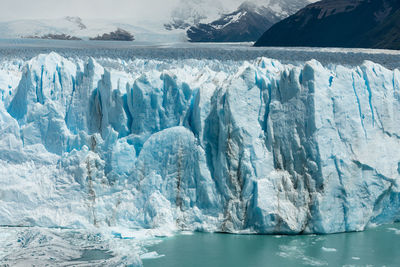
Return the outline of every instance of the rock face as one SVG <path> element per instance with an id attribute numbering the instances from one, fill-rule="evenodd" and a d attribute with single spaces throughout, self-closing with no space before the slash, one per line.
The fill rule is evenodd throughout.
<path id="1" fill-rule="evenodd" d="M 104 33 L 103 35 L 92 38 L 89 39 L 91 40 L 112 41 L 132 41 L 134 40 L 134 36 L 132 34 L 125 30 L 118 28 L 117 30 L 109 33 Z"/>
<path id="2" fill-rule="evenodd" d="M 28 36 L 24 38 L 33 39 L 44 39 L 61 40 L 82 40 L 82 39 L 77 37 L 64 34 L 45 34 L 47 35 L 39 36 Z"/>
<path id="3" fill-rule="evenodd" d="M 267 5 L 259 5 L 252 2 L 244 2 L 236 11 L 223 15 L 218 19 L 209 23 L 197 23 L 189 28 L 187 31 L 187 36 L 190 42 L 246 42 L 255 41 L 268 29 L 274 24 L 282 19 L 295 12 L 306 5 L 309 1 L 298 1 L 290 5 L 284 5 L 284 3 L 276 3 L 273 1 L 269 1 Z"/>
<path id="4" fill-rule="evenodd" d="M 28 225 L 72 227 L 101 227 L 158 228 L 166 231 L 183 230 L 218 231 L 237 233 L 328 233 L 363 230 L 367 225 L 400 221 L 400 93 L 400 72 L 388 70 L 370 61 L 353 68 L 336 65 L 327 68 L 314 60 L 298 66 L 284 65 L 278 61 L 262 58 L 249 63 L 190 60 L 165 62 L 137 59 L 129 63 L 119 60 L 111 62 L 115 68 L 105 68 L 94 60 L 67 59 L 53 53 L 32 58 L 21 70 L 20 79 L 0 103 L 0 225 Z"/>
<path id="5" fill-rule="evenodd" d="M 347 47 L 370 48 L 400 49 L 400 6 L 400 2 L 395 0 L 351 0 L 351 1 L 324 0 L 316 3 L 311 4 L 288 18 L 278 23 L 265 32 L 261 38 L 256 42 L 255 46 L 301 46 L 324 47 Z"/>
<path id="6" fill-rule="evenodd" d="M 203 24 L 201 23 L 191 27 L 186 32 L 190 42 L 243 42 L 254 41 L 258 39 L 266 29 L 270 28 L 275 23 L 279 21 L 279 18 L 270 10 L 264 7 L 259 7 L 249 3 L 245 3 L 239 7 L 239 9 L 229 14 L 224 15 L 219 19 L 208 24 Z"/>

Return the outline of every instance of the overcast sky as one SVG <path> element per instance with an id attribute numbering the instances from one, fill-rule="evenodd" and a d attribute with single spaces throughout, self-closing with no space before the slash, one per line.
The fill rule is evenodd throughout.
<path id="1" fill-rule="evenodd" d="M 66 16 L 79 16 L 85 18 L 131 18 L 148 19 L 166 17 L 171 13 L 172 8 L 178 4 L 179 0 L 0 0 L 0 20 L 20 19 L 39 18 L 58 18 Z M 221 0 L 225 6 L 231 6 L 236 7 L 239 0 Z"/>
<path id="2" fill-rule="evenodd" d="M 73 16 L 80 16 L 86 18 L 122 18 L 136 16 L 146 17 L 149 16 L 159 16 L 165 14 L 165 7 L 169 9 L 176 4 L 177 0 L 92 0 L 0 0 L 0 17 L 2 20 L 9 19 L 45 18 L 58 18 L 70 15 Z M 158 8 L 164 4 L 164 8 Z"/>
<path id="3" fill-rule="evenodd" d="M 225 10 L 232 10 L 238 7 L 243 0 L 0 0 L 0 20 L 26 19 L 39 18 L 59 18 L 67 16 L 78 16 L 88 19 L 96 18 L 107 19 L 117 19 L 128 18 L 138 20 L 158 20 L 170 17 L 171 11 L 179 4 L 181 7 L 183 2 L 186 7 L 190 1 L 196 5 L 203 3 L 203 8 L 210 9 L 216 8 L 217 5 Z M 247 1 L 267 3 L 273 0 L 249 0 Z M 317 0 L 307 0 L 315 2 Z M 291 0 L 295 2 L 300 0 Z"/>

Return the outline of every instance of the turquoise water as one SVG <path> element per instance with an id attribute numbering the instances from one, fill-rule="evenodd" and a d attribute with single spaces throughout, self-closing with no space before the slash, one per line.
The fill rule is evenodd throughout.
<path id="1" fill-rule="evenodd" d="M 196 233 L 192 235 L 181 235 L 165 239 L 164 241 L 150 248 L 148 248 L 166 256 L 156 259 L 144 260 L 144 267 L 201 267 L 222 267 L 227 266 L 231 267 L 288 266 L 400 266 L 400 224 L 393 224 L 370 229 L 364 232 L 327 235 L 291 236 L 234 235 L 224 234 L 208 234 Z"/>

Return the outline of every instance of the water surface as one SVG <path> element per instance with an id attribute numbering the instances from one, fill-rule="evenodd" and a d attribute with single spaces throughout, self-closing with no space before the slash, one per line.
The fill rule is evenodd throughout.
<path id="1" fill-rule="evenodd" d="M 244 266 L 248 267 L 271 266 L 362 266 L 370 265 L 375 266 L 400 266 L 400 224 L 394 224 L 377 227 L 363 232 L 326 235 L 288 236 L 244 235 L 214 234 L 196 233 L 192 235 L 181 235 L 169 238 L 164 241 L 150 248 L 166 256 L 156 259 L 144 260 L 144 267 L 177 267 L 217 267 L 224 266 L 235 267 Z"/>

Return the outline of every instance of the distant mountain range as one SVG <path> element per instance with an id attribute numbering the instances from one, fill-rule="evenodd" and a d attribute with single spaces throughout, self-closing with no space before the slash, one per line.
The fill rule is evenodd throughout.
<path id="1" fill-rule="evenodd" d="M 255 46 L 298 46 L 321 47 L 336 47 L 369 48 L 400 49 L 400 0 L 324 0 L 319 2 L 309 5 L 290 17 L 276 24 L 264 33 L 260 39 L 255 43 Z"/>
<path id="2" fill-rule="evenodd" d="M 164 28 L 170 31 L 173 30 L 186 30 L 190 27 L 199 23 L 207 23 L 216 19 L 220 17 L 220 15 L 227 11 L 224 7 L 220 0 L 180 0 L 170 14 L 170 18 L 168 22 L 164 23 Z"/>
<path id="3" fill-rule="evenodd" d="M 35 34 L 31 35 L 25 35 L 22 33 L 20 37 L 24 38 L 33 39 L 41 39 L 64 40 L 83 40 L 81 38 L 64 33 L 59 32 L 74 32 L 79 35 L 84 33 L 92 35 L 95 33 L 86 32 L 88 28 L 83 22 L 82 18 L 76 17 L 66 17 L 62 20 L 53 20 L 54 24 L 50 27 L 44 23 L 41 25 L 42 29 L 36 29 Z M 95 37 L 89 37 L 89 40 L 114 41 L 133 41 L 134 37 L 132 33 L 120 28 L 115 29 L 117 30 L 107 33 L 99 34 Z M 66 28 L 62 28 L 62 24 L 68 22 L 73 24 Z M 23 25 L 27 22 L 19 22 L 19 24 Z M 44 33 L 47 31 L 53 33 Z M 31 26 L 28 30 L 32 30 Z"/>
<path id="4" fill-rule="evenodd" d="M 127 19 L 125 20 L 83 19 L 79 17 L 73 17 L 72 16 L 56 19 L 31 19 L 4 21 L 0 21 L 0 38 L 29 38 L 46 39 L 69 40 L 87 40 L 91 39 L 104 40 L 132 40 L 134 35 L 135 41 L 140 42 L 158 43 L 173 42 L 181 42 L 187 40 L 184 31 L 178 32 L 171 32 L 164 29 L 162 21 L 152 21 L 138 22 Z"/>
<path id="5" fill-rule="evenodd" d="M 271 9 L 254 5 L 248 2 L 246 2 L 240 6 L 237 10 L 231 13 L 223 15 L 218 19 L 208 24 L 200 23 L 191 27 L 187 30 L 187 34 L 189 41 L 194 42 L 248 42 L 257 40 L 264 32 L 267 29 L 280 20 L 280 19 Z"/>
<path id="6" fill-rule="evenodd" d="M 39 19 L 4 21 L 0 21 L 0 38 L 31 38 L 69 40 L 122 40 L 149 43 L 175 43 L 188 41 L 193 42 L 251 42 L 256 41 L 255 46 L 298 46 L 321 47 L 350 47 L 400 49 L 400 0 L 323 0 L 319 2 L 315 0 L 254 0 L 240 3 L 241 0 L 233 0 L 238 6 L 219 0 L 181 0 L 178 7 L 173 10 L 169 19 L 162 18 L 145 21 L 135 21 L 134 18 L 123 20 L 83 19 L 79 17 L 70 16 L 58 19 Z"/>
<path id="7" fill-rule="evenodd" d="M 197 23 L 191 26 L 187 30 L 187 36 L 189 41 L 194 42 L 244 42 L 255 41 L 269 28 L 277 22 L 294 13 L 311 2 L 313 0 L 298 0 L 294 1 L 286 0 L 269 0 L 264 1 L 259 1 L 255 3 L 248 1 L 241 4 L 235 11 L 225 14 L 221 14 L 219 18 L 207 23 Z"/>
<path id="8" fill-rule="evenodd" d="M 58 19 L 27 19 L 8 21 L 0 21 L 0 38 L 25 38 L 71 40 L 122 40 L 146 43 L 173 43 L 190 41 L 195 42 L 255 42 L 270 26 L 294 13 L 308 4 L 317 0 L 254 0 L 243 2 L 244 0 L 190 0 L 181 0 L 173 10 L 169 18 L 151 18 L 147 21 L 137 21 L 133 18 L 111 20 L 99 19 L 85 19 L 75 16 L 69 16 Z"/>

